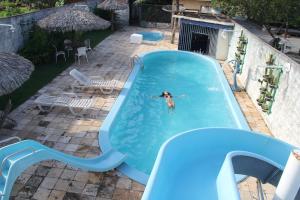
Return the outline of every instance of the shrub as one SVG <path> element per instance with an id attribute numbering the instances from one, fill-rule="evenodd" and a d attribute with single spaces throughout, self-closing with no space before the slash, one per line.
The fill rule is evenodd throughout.
<path id="1" fill-rule="evenodd" d="M 49 35 L 48 33 L 37 26 L 34 26 L 31 31 L 29 37 L 28 41 L 24 45 L 23 49 L 20 50 L 19 54 L 30 60 L 35 64 L 45 63 L 49 61 L 49 55 L 53 52 L 52 48 L 50 48 L 48 40 L 49 40 Z"/>
<path id="2" fill-rule="evenodd" d="M 31 12 L 36 10 L 31 8 L 27 6 L 23 6 L 18 2 L 0 1 L 0 17 L 7 17 L 16 15 Z"/>
<path id="3" fill-rule="evenodd" d="M 37 26 L 34 26 L 31 31 L 28 39 L 24 46 L 19 52 L 19 54 L 28 59 L 32 61 L 35 65 L 48 63 L 52 63 L 55 59 L 55 50 L 53 46 L 54 45 L 57 47 L 58 51 L 64 50 L 64 40 L 69 39 L 72 41 L 74 46 L 83 46 L 83 39 L 84 35 L 80 32 L 74 32 L 76 31 L 68 32 L 49 32 L 44 30 Z"/>

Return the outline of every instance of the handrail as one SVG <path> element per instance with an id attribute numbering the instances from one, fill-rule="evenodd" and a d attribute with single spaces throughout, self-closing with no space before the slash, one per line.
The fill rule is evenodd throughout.
<path id="1" fill-rule="evenodd" d="M 33 153 L 36 151 L 33 147 L 30 147 L 23 149 L 19 151 L 13 153 L 5 157 L 2 161 L 0 169 L 0 176 L 3 176 L 2 170 L 3 172 L 3 167 L 6 161 L 11 157 L 15 155 L 23 152 L 27 150 L 32 150 L 32 154 Z"/>
<path id="2" fill-rule="evenodd" d="M 257 188 L 258 196 L 258 200 L 264 200 L 264 193 L 263 195 L 262 183 L 261 182 L 258 178 L 256 182 L 257 182 Z"/>
<path id="3" fill-rule="evenodd" d="M 135 63 L 139 63 L 140 64 L 142 69 L 144 68 L 144 64 L 142 60 L 138 55 L 134 55 L 131 59 L 131 67 L 133 67 Z"/>
<path id="4" fill-rule="evenodd" d="M 19 143 L 21 140 L 21 138 L 16 136 L 12 136 L 14 137 L 10 137 L 6 139 L 0 141 L 0 144 L 10 142 L 8 141 L 14 140 L 18 140 Z"/>

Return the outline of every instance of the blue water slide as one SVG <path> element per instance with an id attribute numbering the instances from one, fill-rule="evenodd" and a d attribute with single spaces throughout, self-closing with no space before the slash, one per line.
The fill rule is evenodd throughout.
<path id="1" fill-rule="evenodd" d="M 223 200 L 236 200 L 240 199 L 235 174 L 241 174 L 258 178 L 264 183 L 268 183 L 277 186 L 291 151 L 295 147 L 276 139 L 260 134 L 245 130 L 225 128 L 206 128 L 188 131 L 173 137 L 163 144 L 160 150 L 146 187 L 142 200 L 158 200 L 207 199 L 212 200 L 216 199 Z M 300 200 L 300 191 L 295 198 Z"/>
<path id="2" fill-rule="evenodd" d="M 85 171 L 103 172 L 115 168 L 121 164 L 125 160 L 126 156 L 119 152 L 112 149 L 103 153 L 102 155 L 92 158 L 81 158 L 69 155 L 56 150 L 52 149 L 32 140 L 26 140 L 9 145 L 0 149 L 0 194 L 1 200 L 5 200 L 9 199 L 9 196 L 14 183 L 18 176 L 27 168 L 32 165 L 41 161 L 48 160 L 55 160 L 63 162 L 74 167 L 79 168 Z"/>

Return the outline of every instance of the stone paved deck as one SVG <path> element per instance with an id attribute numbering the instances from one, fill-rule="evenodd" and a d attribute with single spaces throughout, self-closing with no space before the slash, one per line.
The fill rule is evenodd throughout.
<path id="1" fill-rule="evenodd" d="M 73 65 L 58 76 L 49 84 L 43 88 L 35 95 L 11 113 L 11 116 L 18 121 L 18 126 L 11 130 L 2 129 L 0 137 L 4 137 L 16 135 L 25 139 L 34 139 L 52 148 L 74 155 L 82 157 L 92 157 L 101 153 L 98 144 L 98 130 L 113 104 L 127 78 L 131 71 L 129 57 L 142 52 L 160 49 L 177 49 L 177 45 L 173 45 L 169 43 L 170 33 L 168 30 L 163 30 L 167 36 L 165 40 L 156 45 L 137 45 L 129 44 L 128 40 L 131 33 L 142 30 L 141 28 L 128 27 L 123 31 L 116 32 L 99 44 L 89 56 L 90 64 Z M 41 200 L 45 199 L 68 200 L 80 199 L 115 200 L 137 200 L 141 198 L 144 188 L 144 186 L 124 176 L 115 170 L 104 173 L 96 173 L 84 172 L 56 161 L 47 161 L 31 167 L 24 172 L 18 179 L 14 186 L 12 194 L 12 199 L 32 199 Z M 63 91 L 67 92 L 71 91 L 70 86 L 73 82 L 68 73 L 72 68 L 76 68 L 89 75 L 96 75 L 100 74 L 106 79 L 119 79 L 118 89 L 111 95 L 103 95 L 100 93 L 92 91 L 86 91 L 80 95 L 87 95 L 96 99 L 96 107 L 100 110 L 94 115 L 98 114 L 97 118 L 87 115 L 83 118 L 79 118 L 72 115 L 67 109 L 61 108 L 55 108 L 49 112 L 40 112 L 33 103 L 35 98 L 44 93 L 53 93 Z M 248 96 L 244 92 L 235 94 L 248 121 L 253 130 L 270 133 Z M 254 199 L 255 194 L 253 189 L 255 184 L 253 180 L 249 179 L 240 186 L 243 199 Z M 226 74 L 230 78 L 230 70 L 224 67 Z M 270 191 L 266 189 L 266 194 Z"/>

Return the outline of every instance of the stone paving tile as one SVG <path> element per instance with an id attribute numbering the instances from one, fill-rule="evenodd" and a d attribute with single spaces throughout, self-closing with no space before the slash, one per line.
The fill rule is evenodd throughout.
<path id="1" fill-rule="evenodd" d="M 77 193 L 82 194 L 84 188 L 86 183 L 77 181 L 72 181 L 69 185 L 68 192 L 73 193 Z"/>
<path id="2" fill-rule="evenodd" d="M 141 184 L 135 181 L 132 181 L 132 190 L 135 191 L 143 192 L 145 188 L 144 185 Z"/>
<path id="3" fill-rule="evenodd" d="M 116 188 L 125 189 L 131 189 L 132 185 L 132 181 L 128 178 L 119 178 L 116 185 Z"/>
<path id="4" fill-rule="evenodd" d="M 18 176 L 17 182 L 22 184 L 26 184 L 29 179 L 30 179 L 31 175 L 31 174 L 22 173 L 19 177 Z"/>
<path id="5" fill-rule="evenodd" d="M 46 176 L 50 170 L 52 168 L 44 166 L 41 165 L 40 167 L 39 165 L 35 172 L 35 175 L 38 176 Z"/>
<path id="6" fill-rule="evenodd" d="M 88 182 L 86 183 L 91 184 L 95 184 L 99 185 L 103 180 L 103 175 L 104 177 L 103 173 L 89 173 Z"/>
<path id="7" fill-rule="evenodd" d="M 58 180 L 58 178 L 52 178 L 46 177 L 41 184 L 40 187 L 46 189 L 53 189 Z"/>
<path id="8" fill-rule="evenodd" d="M 48 200 L 63 200 L 64 197 L 66 193 L 65 191 L 53 190 L 52 190 L 48 198 Z"/>
<path id="9" fill-rule="evenodd" d="M 115 189 L 114 193 L 113 194 L 113 198 L 111 199 L 116 200 L 126 200 L 130 199 L 130 191 L 125 189 L 117 189 L 119 188 Z"/>
<path id="10" fill-rule="evenodd" d="M 61 175 L 61 178 L 67 180 L 73 180 L 74 176 L 75 178 L 76 172 L 76 171 L 68 169 L 65 169 Z"/>
<path id="11" fill-rule="evenodd" d="M 56 183 L 54 187 L 55 190 L 63 191 L 67 191 L 70 185 L 71 181 L 67 180 L 59 179 Z"/>
<path id="12" fill-rule="evenodd" d="M 37 176 L 31 176 L 31 178 L 27 181 L 26 185 L 33 187 L 39 187 L 40 183 L 43 181 L 43 177 Z"/>
<path id="13" fill-rule="evenodd" d="M 51 191 L 47 189 L 41 188 L 39 188 L 33 196 L 33 198 L 31 199 L 36 200 L 47 200 L 49 196 Z"/>
<path id="14" fill-rule="evenodd" d="M 64 200 L 81 200 L 81 195 L 79 194 L 67 192 L 66 194 L 65 192 L 65 195 L 63 199 Z"/>
<path id="15" fill-rule="evenodd" d="M 82 183 L 87 183 L 89 178 L 89 173 L 87 172 L 82 171 L 78 171 L 74 178 L 75 181 L 84 182 Z"/>
<path id="16" fill-rule="evenodd" d="M 98 192 L 99 185 L 91 184 L 87 184 L 84 189 L 82 194 L 90 196 L 96 197 L 96 196 Z"/>
<path id="17" fill-rule="evenodd" d="M 24 187 L 25 185 L 21 183 L 17 183 L 19 182 L 15 183 L 12 190 L 11 195 L 13 197 L 17 196 Z"/>
<path id="18" fill-rule="evenodd" d="M 12 112 L 11 117 L 18 121 L 18 126 L 11 130 L 2 129 L 0 139 L 4 137 L 17 135 L 23 138 L 28 138 L 35 139 L 48 146 L 67 153 L 82 157 L 92 157 L 99 154 L 98 130 L 107 115 L 131 71 L 130 61 L 129 57 L 142 52 L 150 51 L 156 49 L 177 49 L 177 45 L 170 44 L 169 41 L 163 41 L 155 45 L 133 45 L 128 43 L 128 39 L 131 33 L 143 30 L 142 28 L 129 27 L 124 31 L 116 32 L 103 41 L 96 47 L 93 53 L 89 55 L 89 63 L 80 65 L 74 64 L 64 71 L 45 87 L 41 89 L 31 98 Z M 145 187 L 113 170 L 109 172 L 101 173 L 84 172 L 57 161 L 50 162 L 43 162 L 27 169 L 21 176 L 15 184 L 12 194 L 16 195 L 15 199 L 51 199 L 76 200 L 85 199 L 108 200 L 116 199 L 121 200 L 140 200 Z M 108 80 L 115 79 L 119 80 L 116 90 L 110 95 L 104 95 L 100 92 L 91 90 L 79 91 L 81 96 L 94 96 L 96 105 L 99 110 L 96 114 L 99 115 L 97 119 L 92 116 L 86 115 L 83 119 L 70 114 L 69 109 L 57 108 L 44 112 L 39 111 L 33 101 L 41 94 L 54 92 L 59 90 L 67 92 L 71 92 L 70 85 L 74 82 L 69 76 L 69 71 L 76 67 L 88 75 L 100 74 L 103 78 Z M 250 125 L 253 129 L 261 132 L 270 133 L 264 122 L 246 93 L 240 92 L 235 95 Z M 246 199 L 254 193 L 249 190 L 254 188 L 256 182 L 250 181 L 246 181 L 242 191 L 242 196 Z M 272 190 L 270 186 L 263 186 L 266 196 L 271 196 Z M 230 82 L 232 72 L 225 66 L 224 70 Z M 164 30 L 168 38 L 171 32 Z"/>

